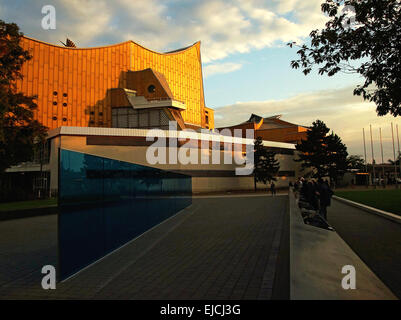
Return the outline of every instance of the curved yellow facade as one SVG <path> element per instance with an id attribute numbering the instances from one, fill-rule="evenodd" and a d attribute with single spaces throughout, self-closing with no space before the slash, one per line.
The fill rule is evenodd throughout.
<path id="1" fill-rule="evenodd" d="M 21 46 L 30 52 L 33 58 L 24 64 L 22 69 L 23 79 L 17 81 L 17 89 L 28 95 L 37 95 L 38 108 L 35 112 L 35 118 L 51 129 L 63 126 L 88 126 L 111 127 L 111 99 L 108 90 L 115 88 L 125 88 L 127 84 L 127 71 L 136 71 L 150 68 L 163 74 L 167 80 L 175 99 L 184 102 L 187 108 L 181 113 L 185 122 L 198 126 L 205 127 L 205 109 L 200 47 L 200 41 L 189 47 L 169 53 L 158 53 L 145 48 L 131 41 L 105 47 L 91 48 L 69 48 L 54 45 L 25 37 L 21 40 Z"/>

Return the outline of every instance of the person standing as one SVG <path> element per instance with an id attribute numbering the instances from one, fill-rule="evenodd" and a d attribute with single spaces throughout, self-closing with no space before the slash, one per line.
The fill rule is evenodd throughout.
<path id="1" fill-rule="evenodd" d="M 270 187 L 272 195 L 273 197 L 276 193 L 276 191 L 274 182 L 272 182 Z"/>
<path id="2" fill-rule="evenodd" d="M 320 178 L 318 181 L 318 188 L 320 196 L 320 208 L 319 213 L 326 221 L 327 219 L 327 209 L 331 204 L 331 198 L 333 194 L 333 192 L 330 187 L 326 180 L 325 182 Z"/>

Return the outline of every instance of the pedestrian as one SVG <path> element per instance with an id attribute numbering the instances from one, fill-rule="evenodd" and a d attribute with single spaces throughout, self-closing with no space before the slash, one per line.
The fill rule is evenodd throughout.
<path id="1" fill-rule="evenodd" d="M 276 191 L 274 182 L 272 182 L 270 188 L 271 192 L 273 196 L 276 194 Z"/>
<path id="2" fill-rule="evenodd" d="M 331 198 L 333 194 L 333 192 L 330 187 L 327 181 L 323 181 L 323 179 L 319 178 L 318 183 L 318 189 L 320 196 L 320 206 L 319 213 L 326 221 L 327 219 L 327 209 L 331 204 Z"/>
<path id="3" fill-rule="evenodd" d="M 305 197 L 307 201 L 315 211 L 319 210 L 319 194 L 314 181 L 313 180 L 305 182 L 305 186 L 304 191 Z"/>

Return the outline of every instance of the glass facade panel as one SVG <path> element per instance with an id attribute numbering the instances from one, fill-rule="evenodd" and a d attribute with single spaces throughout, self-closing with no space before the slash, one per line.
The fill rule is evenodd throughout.
<path id="1" fill-rule="evenodd" d="M 59 269 L 60 280 L 64 279 L 146 231 L 191 204 L 192 183 L 191 177 L 184 175 L 153 168 L 61 149 L 60 154 L 59 197 Z"/>

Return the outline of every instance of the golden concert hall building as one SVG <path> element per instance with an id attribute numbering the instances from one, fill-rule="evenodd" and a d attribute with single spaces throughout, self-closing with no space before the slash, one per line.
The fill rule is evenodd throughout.
<path id="1" fill-rule="evenodd" d="M 27 95 L 36 95 L 38 107 L 35 113 L 35 118 L 50 129 L 66 126 L 85 127 L 148 128 L 156 127 L 166 129 L 169 121 L 176 121 L 179 129 L 214 128 L 213 110 L 205 106 L 200 47 L 200 41 L 186 48 L 164 53 L 159 53 L 143 47 L 132 41 L 108 46 L 92 48 L 82 48 L 57 46 L 23 36 L 20 45 L 32 55 L 32 59 L 24 64 L 22 70 L 23 79 L 17 81 L 17 90 Z"/>
<path id="2" fill-rule="evenodd" d="M 145 48 L 131 41 L 105 47 L 89 48 L 62 47 L 23 37 L 20 45 L 31 53 L 32 59 L 26 62 L 22 69 L 23 79 L 17 81 L 17 90 L 27 95 L 37 95 L 37 108 L 35 118 L 49 128 L 48 139 L 38 162 L 27 163 L 7 169 L 10 181 L 23 181 L 27 189 L 25 193 L 33 197 L 58 194 L 60 186 L 65 186 L 59 179 L 60 169 L 65 164 L 60 155 L 66 150 L 82 158 L 93 156 L 102 160 L 113 161 L 171 172 L 191 177 L 192 193 L 217 192 L 232 190 L 252 190 L 254 186 L 253 175 L 236 175 L 236 169 L 245 164 L 238 165 L 234 162 L 224 163 L 226 154 L 234 156 L 235 148 L 225 151 L 225 144 L 243 146 L 238 153 L 243 156 L 246 146 L 253 144 L 253 139 L 219 136 L 212 132 L 204 134 L 188 132 L 198 140 L 191 147 L 197 154 L 198 163 L 162 163 L 150 164 L 147 158 L 148 147 L 153 143 L 147 140 L 148 129 L 159 128 L 165 131 L 166 137 L 176 137 L 177 131 L 169 130 L 169 121 L 177 121 L 177 130 L 194 129 L 214 129 L 214 111 L 205 106 L 200 47 L 200 42 L 179 50 L 166 53 L 158 53 Z M 289 180 L 294 180 L 298 173 L 293 161 L 295 146 L 290 142 L 264 141 L 264 145 L 277 151 L 277 158 L 280 162 L 278 187 L 287 186 Z M 211 154 L 212 142 L 219 138 L 219 163 L 202 163 L 201 158 L 203 154 Z M 186 138 L 177 142 L 177 146 L 168 144 L 169 151 L 175 152 L 188 142 Z M 202 141 L 206 141 L 207 148 L 202 147 Z M 77 167 L 75 172 L 82 172 Z"/>

